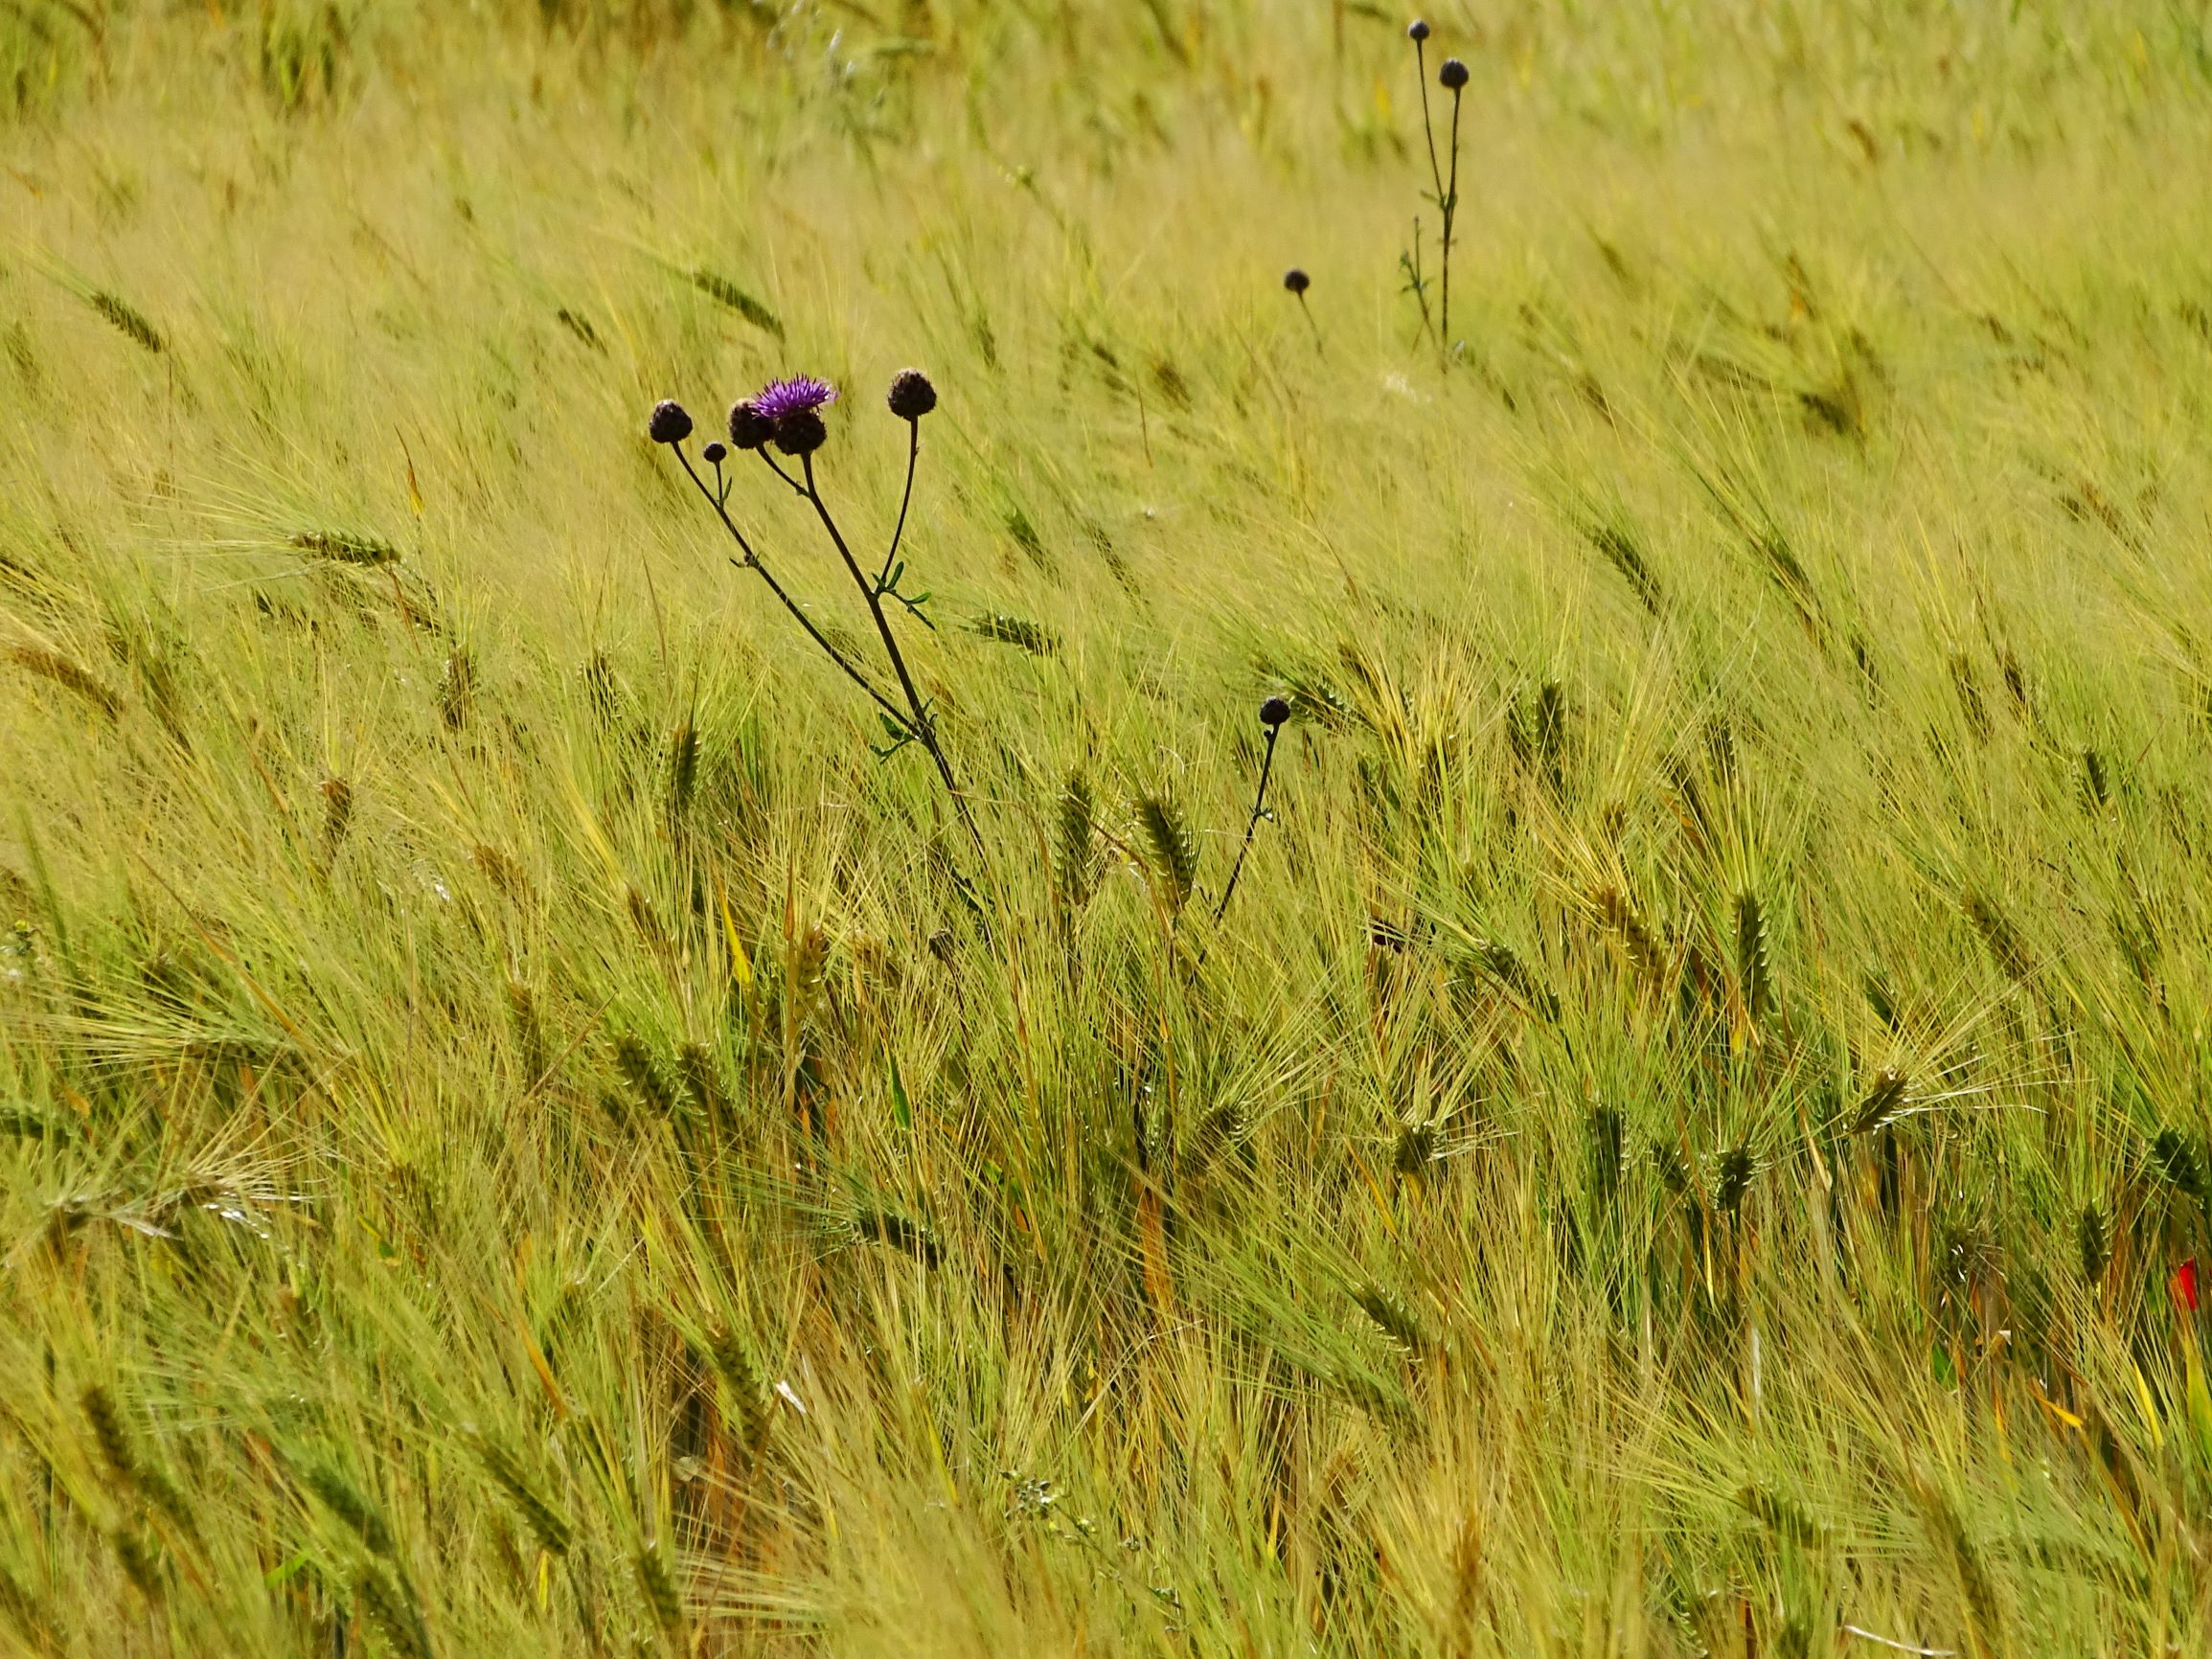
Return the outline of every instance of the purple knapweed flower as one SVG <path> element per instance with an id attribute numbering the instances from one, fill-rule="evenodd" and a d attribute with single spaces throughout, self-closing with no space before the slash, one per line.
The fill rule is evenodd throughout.
<path id="1" fill-rule="evenodd" d="M 779 423 L 791 415 L 817 412 L 838 398 L 838 391 L 827 382 L 811 375 L 801 375 L 772 381 L 751 399 L 755 413 L 773 423 Z"/>

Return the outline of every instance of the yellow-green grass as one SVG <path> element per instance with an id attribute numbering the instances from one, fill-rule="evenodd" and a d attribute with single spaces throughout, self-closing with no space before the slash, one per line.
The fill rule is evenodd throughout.
<path id="1" fill-rule="evenodd" d="M 1470 61 L 1450 361 L 1421 337 L 1398 252 L 1437 253 L 1405 19 L 1355 4 L 188 4 L 0 1 L 0 1648 L 33 1653 L 2190 1653 L 2212 1638 L 2212 1404 L 2176 1269 L 2205 1247 L 2212 633 L 2210 47 L 2201 7 L 2167 5 L 1453 5 L 1428 46 Z M 895 515 L 906 445 L 881 390 L 909 362 L 935 377 L 907 555 L 936 631 L 894 612 L 982 831 L 973 847 L 936 783 L 745 571 L 644 420 L 669 395 L 701 419 L 779 372 L 836 381 L 823 488 L 870 549 Z M 868 617 L 802 505 L 747 464 L 732 510 L 832 638 L 872 652 Z M 1294 703 L 1233 907 L 1216 926 L 1278 691 Z M 1196 846 L 1196 892 L 1176 907 L 1175 835 Z"/>

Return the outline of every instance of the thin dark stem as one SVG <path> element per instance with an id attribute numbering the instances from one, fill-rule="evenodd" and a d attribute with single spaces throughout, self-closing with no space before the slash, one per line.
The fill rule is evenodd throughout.
<path id="1" fill-rule="evenodd" d="M 1217 907 L 1215 921 L 1218 926 L 1225 915 L 1252 844 L 1257 825 L 1264 815 L 1266 791 L 1271 774 L 1272 762 L 1281 727 L 1269 727 L 1261 775 L 1239 853 L 1227 884 Z"/>
<path id="2" fill-rule="evenodd" d="M 785 470 L 764 445 L 758 452 L 761 458 L 769 469 L 796 494 L 804 496 L 808 493 L 806 488 Z"/>
<path id="3" fill-rule="evenodd" d="M 898 520 L 877 583 L 880 592 L 890 580 L 907 519 L 917 467 L 919 448 L 919 420 L 908 420 L 910 441 L 905 481 Z"/>
<path id="4" fill-rule="evenodd" d="M 1449 322 L 1449 272 L 1453 227 L 1456 211 L 1456 179 L 1460 149 L 1459 132 L 1462 97 L 1461 91 L 1454 88 L 1451 123 L 1449 182 L 1442 196 L 1443 237 L 1440 314 L 1442 329 L 1442 348 L 1448 354 L 1450 348 Z"/>
<path id="5" fill-rule="evenodd" d="M 832 661 L 881 709 L 902 730 L 913 730 L 909 717 L 867 678 L 819 628 L 775 579 L 727 513 L 725 507 L 700 477 L 679 445 L 673 445 L 678 461 L 744 556 L 736 562 L 758 573 L 774 595 Z"/>
<path id="6" fill-rule="evenodd" d="M 1425 133 L 1435 190 L 1440 203 L 1443 198 L 1445 186 L 1434 142 L 1425 69 L 1425 43 L 1416 39 L 1417 66 L 1417 78 L 1421 92 Z"/>
<path id="7" fill-rule="evenodd" d="M 1429 304 L 1428 285 L 1422 272 L 1421 260 L 1421 220 L 1418 214 L 1414 220 L 1413 245 L 1410 260 L 1402 254 L 1402 265 L 1408 273 L 1408 287 L 1415 295 L 1420 310 L 1422 330 L 1433 339 L 1438 337 Z"/>
<path id="8" fill-rule="evenodd" d="M 946 755 L 880 602 L 880 593 L 870 584 L 818 491 L 810 456 L 801 457 L 806 493 L 864 599 L 911 712 L 906 723 L 930 755 L 979 853 L 983 851 L 982 837 Z"/>
<path id="9" fill-rule="evenodd" d="M 1318 353 L 1325 354 L 1325 349 L 1317 321 L 1313 317 L 1305 294 L 1301 292 L 1298 296 L 1298 301 L 1312 332 Z"/>

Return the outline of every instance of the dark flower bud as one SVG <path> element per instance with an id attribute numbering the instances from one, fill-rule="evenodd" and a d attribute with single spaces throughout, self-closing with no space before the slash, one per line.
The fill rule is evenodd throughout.
<path id="1" fill-rule="evenodd" d="M 1418 43 L 1425 41 L 1429 37 L 1431 31 L 1429 24 L 1425 20 L 1417 18 L 1408 25 L 1406 32 L 1408 37 Z"/>
<path id="2" fill-rule="evenodd" d="M 1456 57 L 1446 58 L 1439 71 L 1439 81 L 1447 89 L 1457 93 L 1468 84 L 1470 78 L 1469 69 L 1463 61 Z"/>
<path id="3" fill-rule="evenodd" d="M 761 449 L 773 435 L 774 423 L 758 410 L 750 398 L 734 403 L 729 415 L 728 429 L 731 445 L 741 453 Z"/>
<path id="4" fill-rule="evenodd" d="M 1278 728 L 1287 722 L 1291 713 L 1288 701 L 1282 694 L 1272 694 L 1265 699 L 1260 710 L 1260 717 L 1263 724 L 1271 730 Z"/>
<path id="5" fill-rule="evenodd" d="M 1311 278 L 1303 268 L 1293 266 L 1286 272 L 1283 281 L 1284 287 L 1292 294 L 1301 296 L 1311 287 Z"/>
<path id="6" fill-rule="evenodd" d="M 652 411 L 648 431 L 653 443 L 668 444 L 680 443 L 692 433 L 694 423 L 687 411 L 676 401 L 669 399 L 658 402 Z"/>
<path id="7" fill-rule="evenodd" d="M 819 449 L 827 441 L 827 425 L 817 409 L 795 409 L 775 423 L 773 437 L 777 447 L 785 454 L 795 457 L 805 457 Z"/>
<path id="8" fill-rule="evenodd" d="M 708 465 L 718 466 L 726 459 L 728 451 L 722 443 L 716 441 L 706 444 L 702 451 L 702 457 Z"/>
<path id="9" fill-rule="evenodd" d="M 887 403 L 894 414 L 903 420 L 914 421 L 934 410 L 938 401 L 936 390 L 926 375 L 919 370 L 909 368 L 899 373 L 891 383 Z"/>

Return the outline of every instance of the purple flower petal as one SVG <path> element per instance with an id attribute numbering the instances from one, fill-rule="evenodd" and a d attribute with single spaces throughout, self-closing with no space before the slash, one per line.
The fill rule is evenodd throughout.
<path id="1" fill-rule="evenodd" d="M 802 375 L 771 381 L 751 401 L 758 414 L 771 422 L 779 422 L 794 413 L 816 411 L 838 398 L 838 391 L 826 381 L 810 375 Z"/>

